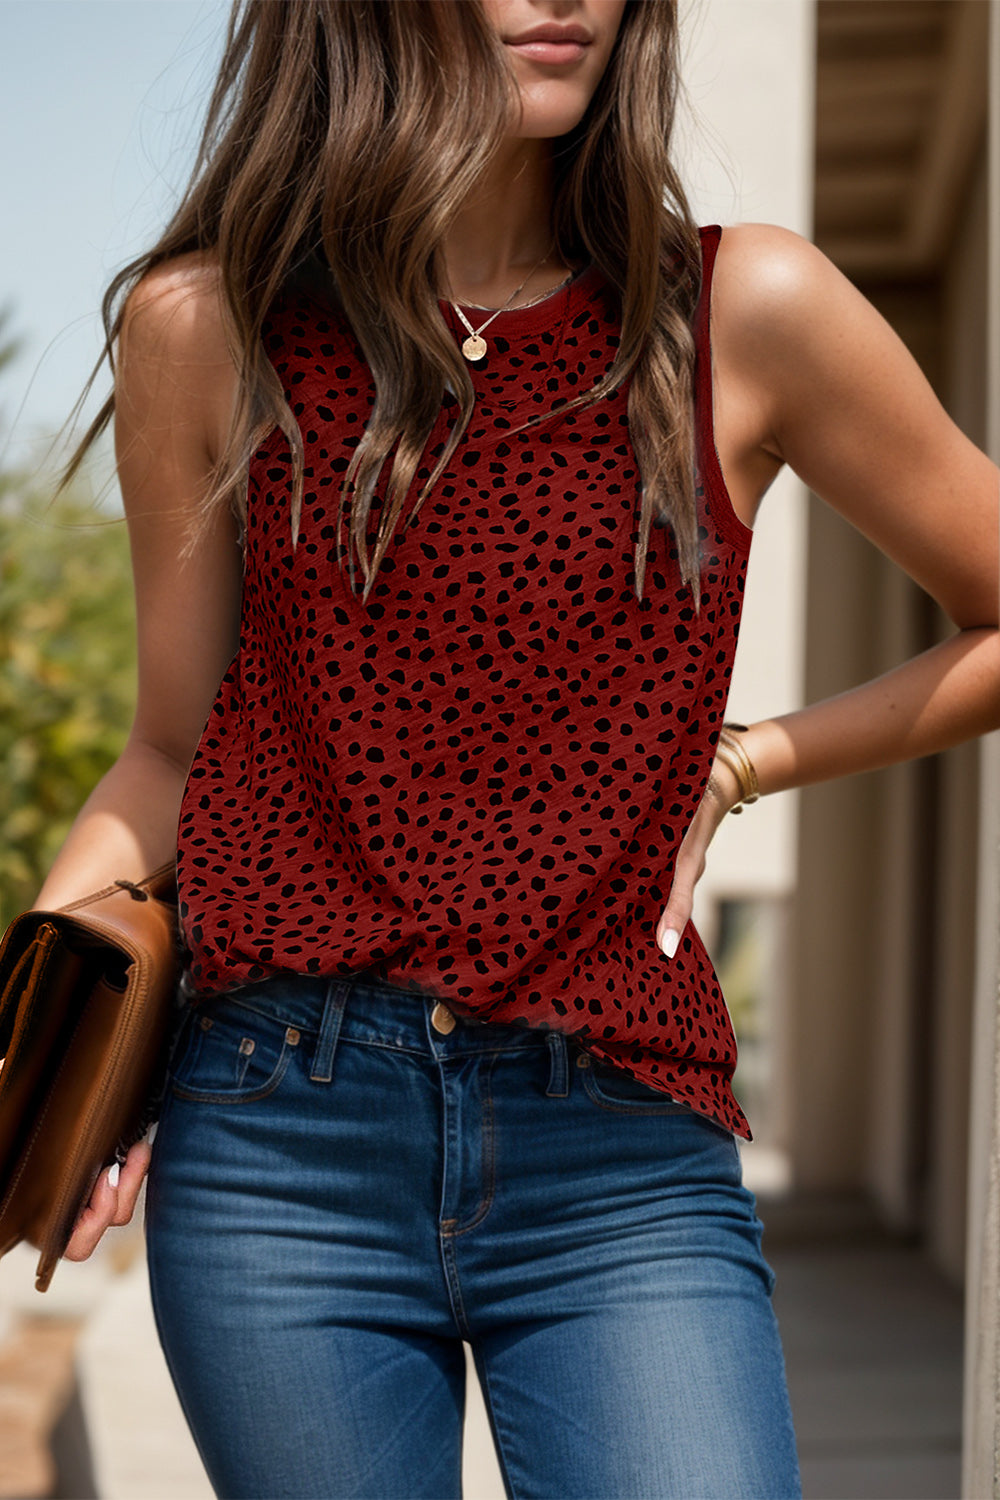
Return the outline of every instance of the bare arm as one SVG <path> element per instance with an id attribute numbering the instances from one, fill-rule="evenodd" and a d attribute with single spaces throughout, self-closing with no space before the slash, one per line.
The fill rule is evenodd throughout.
<path id="1" fill-rule="evenodd" d="M 187 771 L 221 678 L 237 647 L 241 569 L 235 518 L 224 511 L 190 560 L 180 560 L 188 522 L 205 489 L 232 398 L 235 374 L 227 354 L 211 271 L 188 256 L 149 275 L 130 297 L 117 360 L 115 446 L 131 549 L 137 620 L 138 690 L 134 721 L 124 750 L 84 803 L 36 898 L 36 905 L 60 905 L 118 878 L 138 879 L 174 857 L 180 803 Z"/>
<path id="2" fill-rule="evenodd" d="M 874 680 L 795 712 L 752 724 L 742 738 L 764 794 L 874 769 L 939 751 L 1000 726 L 1000 471 L 950 419 L 906 347 L 881 316 L 816 247 L 789 231 L 765 225 L 744 225 L 724 231 L 713 293 L 713 325 L 718 362 L 755 416 L 757 456 L 763 465 L 788 463 L 813 491 L 845 517 L 937 600 L 957 627 L 954 636 Z M 712 834 L 736 796 L 735 780 L 719 762 L 715 774 L 722 800 L 707 796 L 678 858 L 674 886 L 656 935 L 682 931 Z"/>
<path id="3" fill-rule="evenodd" d="M 743 739 L 756 768 L 762 794 L 884 767 L 904 760 L 935 753 L 1000 727 L 1000 645 L 996 629 L 968 628 L 873 681 L 797 711 L 751 725 Z"/>
<path id="4" fill-rule="evenodd" d="M 803 785 L 939 751 L 1000 726 L 1000 636 L 997 631 L 1000 596 L 1000 471 L 961 431 L 943 409 L 913 358 L 882 317 L 815 247 L 784 230 L 741 225 L 737 259 L 758 264 L 756 293 L 745 300 L 743 316 L 731 321 L 737 358 L 746 368 L 754 358 L 759 388 L 765 389 L 768 431 L 762 446 L 789 465 L 818 495 L 855 525 L 937 600 L 959 629 L 953 638 L 874 681 L 806 709 L 752 726 L 745 740 L 764 792 Z M 733 276 L 725 289 L 739 293 Z"/>
<path id="5" fill-rule="evenodd" d="M 37 896 L 36 906 L 59 906 L 119 878 L 138 879 L 174 857 L 180 804 L 187 772 L 223 675 L 238 646 L 242 565 L 235 518 L 223 509 L 192 555 L 182 560 L 190 519 L 209 482 L 212 463 L 228 424 L 236 377 L 226 346 L 214 272 L 200 259 L 189 255 L 149 274 L 130 295 L 117 356 L 115 438 L 118 469 L 129 532 L 136 605 L 138 661 L 137 707 L 127 746 L 84 803 Z M 66 1259 L 86 1260 L 108 1226 L 130 1221 L 151 1155 L 147 1141 L 132 1146 L 119 1176 L 115 1167 L 100 1176 L 67 1246 Z"/>

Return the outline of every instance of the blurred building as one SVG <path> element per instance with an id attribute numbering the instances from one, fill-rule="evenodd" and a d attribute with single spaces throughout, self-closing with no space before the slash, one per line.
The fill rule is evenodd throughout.
<path id="1" fill-rule="evenodd" d="M 957 1281 L 963 1276 L 972 1015 L 976 955 L 981 745 L 970 745 L 943 757 L 781 797 L 724 828 L 712 853 L 700 914 L 730 981 L 727 987 L 753 1063 L 743 1082 L 760 1141 L 779 1161 L 760 1177 L 805 1192 L 864 1192 L 890 1225 L 922 1235 L 936 1261 Z M 743 178 L 736 190 L 705 189 L 712 171 L 700 172 L 696 149 L 688 169 L 700 217 L 778 221 L 812 238 L 891 322 L 960 426 L 982 447 L 987 444 L 987 73 L 990 6 L 981 0 L 775 0 L 775 4 L 717 0 L 694 10 L 693 104 L 702 113 L 700 150 L 711 132 L 725 140 Z M 836 693 L 877 674 L 950 632 L 939 610 L 901 571 L 785 471 L 764 500 L 754 544 L 747 613 L 731 701 L 733 718 L 759 717 Z M 753 922 L 739 922 L 739 905 L 750 907 Z M 752 927 L 756 953 L 741 947 Z"/>
<path id="2" fill-rule="evenodd" d="M 995 1336 L 995 1285 L 983 1264 L 990 1167 L 995 1161 L 992 1066 L 997 972 L 997 735 L 945 755 L 773 800 L 724 828 L 711 857 L 699 915 L 718 959 L 741 1039 L 740 1090 L 758 1135 L 744 1155 L 748 1176 L 781 1224 L 775 1193 L 784 1192 L 798 1226 L 872 1220 L 917 1245 L 956 1287 L 969 1280 L 967 1410 L 993 1400 L 994 1367 L 976 1366 L 974 1345 Z M 979 0 L 778 0 L 775 4 L 714 0 L 690 6 L 693 108 L 705 117 L 688 170 L 701 220 L 780 222 L 811 237 L 886 317 L 913 353 L 947 410 L 977 444 L 997 454 L 1000 142 L 988 109 L 1000 96 L 999 7 Z M 951 633 L 941 611 L 905 575 L 828 507 L 784 475 L 764 501 L 750 569 L 750 595 L 731 702 L 731 717 L 747 720 L 833 694 L 879 673 Z M 707 143 L 724 142 L 729 176 L 698 163 Z"/>

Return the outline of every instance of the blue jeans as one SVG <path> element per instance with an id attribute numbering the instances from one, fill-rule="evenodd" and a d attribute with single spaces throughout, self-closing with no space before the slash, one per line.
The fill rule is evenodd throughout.
<path id="1" fill-rule="evenodd" d="M 428 997 L 362 976 L 340 981 L 288 976 L 232 992 L 188 1013 L 178 1034 L 147 1187 L 146 1225 L 153 1304 L 167 1363 L 214 1489 L 225 1497 L 320 1497 L 324 1500 L 448 1500 L 460 1496 L 465 1340 L 472 1347 L 508 1496 L 521 1500 L 780 1500 L 801 1495 L 782 1353 L 753 1195 L 743 1186 L 737 1139 L 722 1127 L 594 1059 L 561 1033 L 460 1019 Z"/>

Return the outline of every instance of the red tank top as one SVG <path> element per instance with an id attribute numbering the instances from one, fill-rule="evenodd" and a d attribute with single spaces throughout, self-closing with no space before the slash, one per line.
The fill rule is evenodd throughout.
<path id="1" fill-rule="evenodd" d="M 594 265 L 534 306 L 501 314 L 484 333 L 490 348 L 482 369 L 470 365 L 477 407 L 454 457 L 415 519 L 393 538 L 366 606 L 353 596 L 336 560 L 336 489 L 375 400 L 372 376 L 348 324 L 305 292 L 285 290 L 267 312 L 262 338 L 303 433 L 305 484 L 298 551 L 291 550 L 291 452 L 277 427 L 253 455 L 249 474 L 239 648 L 222 680 L 190 768 L 180 813 L 177 860 L 186 991 L 192 1002 L 287 971 L 323 976 L 373 969 L 391 985 L 437 995 L 468 1017 L 561 1030 L 599 1058 L 750 1138 L 748 1124 L 731 1090 L 736 1043 L 712 964 L 692 923 L 671 962 L 654 941 L 677 849 L 705 787 L 730 685 L 751 532 L 734 515 L 714 448 L 708 313 L 713 262 L 721 228 L 701 230 L 704 277 L 694 324 L 703 607 L 696 617 L 666 528 L 651 528 L 643 603 L 633 594 L 639 472 L 627 429 L 627 379 L 612 396 L 509 437 L 519 420 L 593 384 L 612 361 L 621 329 L 612 291 Z M 455 415 L 450 392 L 417 475 L 427 479 Z M 467 333 L 446 300 L 441 312 L 459 343 Z"/>

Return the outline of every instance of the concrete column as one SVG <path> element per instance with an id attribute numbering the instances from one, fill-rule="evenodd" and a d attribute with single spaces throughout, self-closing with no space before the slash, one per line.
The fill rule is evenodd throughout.
<path id="1" fill-rule="evenodd" d="M 982 746 L 971 742 L 940 758 L 937 792 L 936 864 L 939 872 L 934 911 L 934 976 L 930 1013 L 927 1209 L 928 1247 L 935 1261 L 959 1285 L 965 1276 L 970 1077 L 975 988 L 975 929 L 981 835 L 979 768 Z M 988 278 L 988 150 L 985 142 L 965 204 L 945 284 L 943 328 L 949 410 L 966 433 L 980 446 L 987 446 L 987 333 L 984 303 Z"/>
<path id="2" fill-rule="evenodd" d="M 973 1065 L 970 1119 L 968 1247 L 963 1472 L 962 1496 L 969 1500 L 1000 1496 L 1000 1029 L 996 1023 L 1000 985 L 1000 735 L 994 734 L 981 743 L 981 829 L 976 964 L 977 970 L 973 1027 Z M 991 455 L 1000 462 L 1000 0 L 991 0 L 989 169 L 988 444 Z"/>
<path id="3" fill-rule="evenodd" d="M 815 0 L 680 0 L 685 92 L 678 127 L 677 165 L 700 223 L 776 223 L 812 238 Z M 767 972 L 763 1022 L 770 1035 L 770 1075 L 774 1080 L 765 1118 L 752 1120 L 758 1141 L 743 1154 L 748 1177 L 754 1179 L 758 1151 L 786 1148 L 787 1038 L 788 911 L 797 880 L 798 794 L 789 793 L 760 802 L 746 817 L 727 819 L 714 841 L 706 871 L 696 893 L 694 918 L 711 951 L 716 941 L 719 900 L 768 898 L 778 906 L 770 944 L 762 942 L 761 963 Z M 746 721 L 789 711 L 802 705 L 805 628 L 805 565 L 808 501 L 804 485 L 786 468 L 768 492 L 755 527 L 741 633 L 729 703 L 730 718 Z"/>
<path id="4" fill-rule="evenodd" d="M 769 222 L 778 224 L 810 237 L 812 225 L 814 83 L 815 73 L 814 0 L 680 0 L 686 98 L 678 124 L 678 162 L 695 214 L 701 223 Z M 759 718 L 801 707 L 805 596 L 806 490 L 787 467 L 767 493 L 755 529 L 739 647 L 730 696 L 730 717 Z M 792 793 L 763 801 L 750 816 L 728 820 L 718 832 L 700 892 L 699 924 L 711 927 L 710 904 L 724 894 L 788 896 L 795 885 L 797 796 Z"/>

